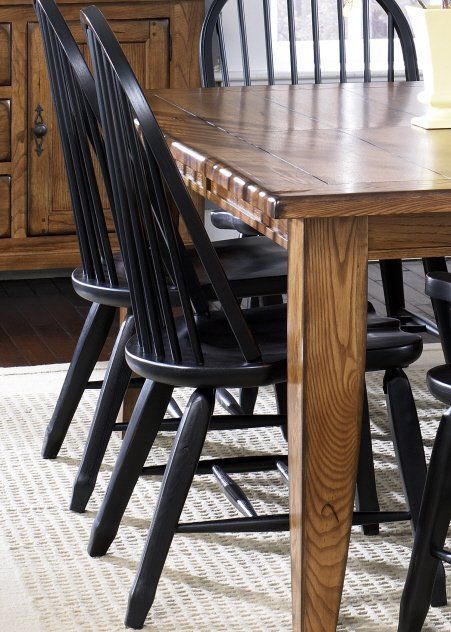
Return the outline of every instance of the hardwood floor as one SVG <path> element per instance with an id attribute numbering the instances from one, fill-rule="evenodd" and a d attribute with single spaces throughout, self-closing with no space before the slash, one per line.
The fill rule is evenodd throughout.
<path id="1" fill-rule="evenodd" d="M 81 298 L 74 292 L 69 278 L 0 281 L 0 366 L 5 367 L 69 362 L 88 311 L 91 304 Z M 117 328 L 113 327 L 100 359 L 108 359 L 113 345 Z"/>
<path id="2" fill-rule="evenodd" d="M 70 278 L 60 278 L 43 279 L 0 281 L 0 366 L 5 367 L 69 362 L 90 304 L 81 298 L 73 291 Z M 433 313 L 429 299 L 424 293 L 424 275 L 421 261 L 406 261 L 403 265 L 404 270 L 406 305 L 411 310 L 433 320 Z M 369 264 L 369 282 L 368 289 L 369 299 L 379 313 L 385 314 L 384 298 L 379 266 L 375 264 Z M 118 328 L 114 326 L 102 354 L 102 359 L 108 359 Z M 428 341 L 433 339 L 428 336 Z"/>
<path id="3" fill-rule="evenodd" d="M 434 321 L 433 311 L 429 297 L 425 295 L 424 290 L 425 277 L 422 262 L 415 260 L 403 262 L 404 289 L 406 304 L 406 308 L 422 316 Z M 383 291 L 379 265 L 375 263 L 370 263 L 368 267 L 368 291 L 369 299 L 373 304 L 377 312 L 385 314 L 385 307 Z"/>

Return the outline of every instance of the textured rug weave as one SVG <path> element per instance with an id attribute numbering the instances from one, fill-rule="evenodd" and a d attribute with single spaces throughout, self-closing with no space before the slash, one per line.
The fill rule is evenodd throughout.
<path id="1" fill-rule="evenodd" d="M 44 462 L 40 457 L 41 440 L 64 374 L 58 366 L 36 371 L 1 370 L 0 375 L 1 480 L 0 505 L 0 542 L 1 568 L 0 628 L 2 632 L 79 631 L 113 632 L 122 629 L 128 594 L 142 549 L 161 480 L 140 479 L 118 535 L 106 558 L 90 559 L 86 552 L 91 524 L 103 495 L 121 441 L 117 435 L 112 439 L 95 493 L 84 515 L 73 514 L 67 509 L 72 485 L 97 397 L 95 392 L 85 394 L 58 460 Z M 179 535 L 175 538 L 146 628 L 150 630 L 188 632 L 289 631 L 290 623 L 289 539 L 287 534 L 245 534 L 239 535 Z M 364 537 L 357 526 L 353 531 L 338 631 L 396 631 L 398 607 L 412 542 L 408 524 L 403 524 L 382 526 L 380 537 Z M 378 487 L 382 509 L 403 509 L 404 500 L 388 429 L 380 374 L 368 377 L 369 396 Z M 204 457 L 246 455 L 287 450 L 278 429 L 208 433 Z M 237 515 L 217 489 L 211 476 L 197 477 L 184 509 L 183 520 L 198 520 Z M 236 476 L 259 512 L 287 511 L 287 489 L 275 472 Z M 428 456 L 441 413 L 441 406 L 427 394 L 424 384 L 425 363 L 409 371 L 419 411 Z M 451 631 L 451 607 L 430 610 L 425 631 Z M 173 435 L 167 434 L 160 437 L 148 463 L 159 463 L 165 460 Z M 260 412 L 275 412 L 271 388 L 261 391 L 257 406 Z M 189 392 L 178 392 L 179 403 L 185 402 Z M 448 592 L 451 597 L 451 575 L 448 571 Z"/>

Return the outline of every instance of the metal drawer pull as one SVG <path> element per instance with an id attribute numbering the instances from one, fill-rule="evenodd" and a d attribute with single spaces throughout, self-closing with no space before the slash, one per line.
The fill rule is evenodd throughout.
<path id="1" fill-rule="evenodd" d="M 33 132 L 35 140 L 35 147 L 37 155 L 40 156 L 43 152 L 43 140 L 47 132 L 47 127 L 44 122 L 42 115 L 43 109 L 39 103 L 35 110 L 36 114 L 34 122 Z"/>

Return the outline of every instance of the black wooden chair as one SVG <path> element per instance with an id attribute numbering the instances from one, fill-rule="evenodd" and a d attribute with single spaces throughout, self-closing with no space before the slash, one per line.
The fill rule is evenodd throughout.
<path id="1" fill-rule="evenodd" d="M 286 305 L 265 306 L 258 309 L 242 310 L 186 189 L 150 107 L 114 35 L 98 9 L 91 7 L 82 12 L 82 24 L 85 28 L 93 66 L 108 160 L 113 180 L 113 190 L 120 225 L 119 234 L 137 325 L 137 334 L 126 345 L 127 362 L 133 371 L 147 380 L 133 413 L 103 504 L 93 526 L 89 550 L 92 556 L 103 555 L 115 537 L 121 518 L 159 428 L 159 419 L 148 412 L 170 396 L 175 386 L 195 388 L 183 415 L 166 468 L 146 468 L 147 473 L 165 474 L 139 572 L 130 596 L 126 625 L 138 628 L 142 626 L 153 599 L 172 539 L 176 531 L 192 532 L 272 530 L 288 528 L 288 516 L 257 516 L 180 526 L 179 518 L 195 473 L 214 471 L 238 506 L 249 512 L 249 507 L 232 492 L 227 477 L 222 477 L 227 465 L 221 460 L 205 464 L 200 457 L 206 433 L 212 418 L 215 389 L 219 387 L 257 387 L 274 383 L 283 384 L 286 379 Z M 367 337 L 367 370 L 386 369 L 385 386 L 410 509 L 406 512 L 355 512 L 354 524 L 370 524 L 392 520 L 416 520 L 426 469 L 420 431 L 409 383 L 401 368 L 418 359 L 422 348 L 421 337 L 400 331 L 398 321 L 391 321 L 391 330 L 387 326 L 370 328 Z M 191 288 L 182 265 L 170 208 L 175 207 L 183 219 L 199 257 L 211 281 L 221 309 L 210 313 L 199 312 L 191 299 Z M 174 317 L 165 277 L 173 279 L 179 297 L 180 315 Z M 286 471 L 286 459 L 272 456 L 272 467 Z M 250 469 L 248 460 L 241 471 Z"/>
<path id="2" fill-rule="evenodd" d="M 256 5 L 242 0 L 213 0 L 204 20 L 200 42 L 200 64 L 202 83 L 204 87 L 239 85 L 249 86 L 252 82 L 252 63 L 246 25 L 246 8 L 256 10 Z M 399 38 L 403 56 L 406 81 L 419 81 L 419 74 L 413 36 L 407 19 L 395 0 L 362 0 L 363 63 L 363 81 L 369 83 L 372 79 L 370 52 L 370 35 L 371 29 L 370 10 L 371 4 L 380 6 L 387 16 L 388 57 L 387 62 L 387 82 L 395 81 L 395 35 Z M 420 331 L 425 327 L 433 333 L 438 334 L 433 322 L 407 310 L 405 306 L 402 267 L 402 260 L 384 260 L 380 264 L 387 314 L 398 319 L 411 331 Z M 286 79 L 278 77 L 275 70 L 270 0 L 262 0 L 259 17 L 253 14 L 254 21 L 261 18 L 262 32 L 260 36 L 261 46 L 265 45 L 266 77 L 259 76 L 254 83 L 263 84 L 287 83 Z M 286 0 L 287 14 L 287 30 L 289 43 L 290 83 L 294 85 L 301 82 L 300 75 L 303 59 L 299 60 L 296 48 L 297 30 L 295 0 Z M 313 80 L 317 85 L 323 81 L 320 48 L 320 21 L 317 0 L 311 0 L 311 19 L 307 14 L 304 20 L 311 20 L 314 71 Z M 346 51 L 346 23 L 343 13 L 343 1 L 337 1 L 336 21 L 339 44 L 337 51 L 339 58 L 339 79 L 341 83 L 348 82 Z M 257 231 L 225 211 L 211 212 L 211 222 L 218 228 L 238 231 L 244 236 L 258 235 Z M 234 45 L 240 47 L 242 69 L 236 73 L 242 77 L 230 76 L 228 57 L 231 47 L 230 40 L 235 34 Z M 233 5 L 236 9 L 235 16 L 237 21 L 235 25 L 228 24 L 228 38 L 223 31 L 223 10 Z M 427 272 L 445 269 L 443 258 L 424 259 L 424 267 Z"/>
<path id="3" fill-rule="evenodd" d="M 82 266 L 74 271 L 72 278 L 75 291 L 93 304 L 91 308 L 45 436 L 43 451 L 44 458 L 56 458 L 85 388 L 102 388 L 87 445 L 74 488 L 71 509 L 83 511 L 92 492 L 100 464 L 113 429 L 124 430 L 124 424 L 114 424 L 127 387 L 130 383 L 131 372 L 125 361 L 124 345 L 134 331 L 134 318 L 130 310 L 130 296 L 122 258 L 113 252 L 101 202 L 90 147 L 94 150 L 109 198 L 116 230 L 118 226 L 108 169 L 106 165 L 102 135 L 99 129 L 99 114 L 93 78 L 56 4 L 51 0 L 38 0 L 35 5 L 43 40 L 54 104 L 57 117 L 80 248 Z M 236 239 L 215 243 L 215 248 L 225 268 L 237 297 L 247 297 L 256 292 L 261 296 L 286 291 L 287 256 L 285 250 L 265 238 L 258 243 Z M 199 311 L 208 311 L 208 301 L 216 299 L 212 286 L 193 248 L 180 255 L 186 258 L 185 268 L 190 277 Z M 129 308 L 129 315 L 122 326 L 114 347 L 103 383 L 88 381 L 105 341 L 116 313 L 119 307 Z M 241 408 L 226 392 L 220 401 L 233 413 L 244 413 Z M 169 408 L 173 415 L 180 417 L 181 413 L 174 401 L 169 399 Z M 133 379 L 134 386 L 142 387 L 143 379 Z M 243 417 L 237 427 L 243 427 Z"/>
<path id="4" fill-rule="evenodd" d="M 451 272 L 436 272 L 426 276 L 426 293 L 436 302 L 438 323 L 446 364 L 432 369 L 427 373 L 427 383 L 431 394 L 448 407 L 441 420 L 436 437 L 431 457 L 407 578 L 401 602 L 398 632 L 420 632 L 428 611 L 437 568 L 440 562 L 451 563 L 451 551 L 444 550 L 445 542 L 451 521 Z"/>
<path id="5" fill-rule="evenodd" d="M 66 24 L 53 0 L 43 0 L 35 5 L 49 62 L 49 73 L 55 96 L 56 109 L 61 121 L 60 131 L 68 160 L 68 177 L 77 205 L 77 224 L 83 230 L 86 221 L 91 221 L 94 215 L 102 220 L 102 214 L 90 152 L 86 150 L 90 142 L 99 158 L 100 166 L 114 211 L 109 173 L 106 167 L 102 134 L 98 130 L 98 109 L 92 77 L 76 45 Z M 113 423 L 132 375 L 124 360 L 124 345 L 134 331 L 134 319 L 130 312 L 117 340 L 109 363 L 104 382 L 94 384 L 102 389 L 79 470 L 75 482 L 70 506 L 72 510 L 80 512 L 84 510 L 94 488 L 98 472 L 112 431 L 125 429 L 127 424 Z M 286 262 L 285 253 L 265 240 L 243 242 L 237 239 L 214 244 L 236 295 L 240 297 L 257 289 L 262 294 L 277 291 L 285 281 Z M 267 417 L 259 420 L 251 418 L 257 389 L 242 389 L 239 405 L 224 388 L 216 388 L 216 397 L 227 411 L 240 417 L 232 420 L 226 416 L 215 416 L 212 427 L 239 429 L 260 424 L 271 425 L 279 420 L 285 425 L 283 414 L 286 407 L 285 384 L 276 386 L 276 397 L 281 417 Z M 95 281 L 80 268 L 73 273 L 73 282 L 77 292 L 86 299 L 115 309 L 117 305 L 130 307 L 129 291 L 123 264 L 119 255 L 113 255 L 113 261 L 119 282 L 117 286 Z M 63 440 L 83 390 L 83 383 L 74 383 L 72 365 L 48 430 L 44 450 L 45 456 L 55 456 Z M 363 416 L 362 455 L 358 478 L 358 501 L 361 508 L 372 509 L 378 508 L 373 466 L 367 403 Z M 196 294 L 202 305 L 215 297 L 205 273 L 196 257 L 192 248 L 183 257 L 192 257 L 196 274 L 191 270 L 192 283 L 196 284 L 198 275 L 204 298 L 196 286 Z M 182 414 L 172 398 L 168 406 L 175 419 L 163 421 L 162 429 L 175 430 Z M 370 310 L 368 321 L 368 328 L 393 328 L 393 321 L 379 317 Z M 257 466 L 253 461 L 245 463 L 240 458 L 228 460 L 228 469 Z M 366 534 L 378 533 L 378 524 L 363 526 Z M 88 380 L 92 364 L 83 373 L 84 367 L 79 368 L 77 379 L 81 376 Z M 257 462 L 261 468 L 265 463 L 274 466 L 274 460 L 268 456 Z M 108 235 L 102 227 L 100 237 L 110 248 Z M 91 246 L 82 236 L 81 243 L 85 251 L 89 254 Z M 135 377 L 132 381 L 136 387 L 142 387 L 143 379 Z M 84 356 L 81 352 L 72 363 L 83 361 Z M 73 133 L 77 129 L 77 142 L 73 142 Z M 83 182 L 89 182 L 89 189 L 83 189 Z M 90 329 L 86 337 L 86 345 L 89 344 Z M 92 363 L 97 358 L 99 350 L 92 358 Z M 187 261 L 186 273 L 191 269 Z M 272 255 L 275 261 L 267 260 Z"/>

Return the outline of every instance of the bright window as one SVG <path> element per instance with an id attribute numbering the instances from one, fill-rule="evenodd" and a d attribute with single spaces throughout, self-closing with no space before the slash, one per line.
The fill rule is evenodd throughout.
<path id="1" fill-rule="evenodd" d="M 337 79 L 339 71 L 339 50 L 336 0 L 318 0 L 319 18 L 321 68 L 324 79 Z M 245 0 L 245 15 L 252 77 L 255 82 L 266 80 L 266 59 L 263 35 L 264 31 L 262 4 L 261 0 Z M 289 81 L 290 69 L 287 6 L 286 0 L 271 0 L 271 25 L 276 76 L 281 81 Z M 295 0 L 296 40 L 299 78 L 307 80 L 312 78 L 314 67 L 310 0 Z M 371 71 L 374 78 L 386 78 L 388 53 L 387 16 L 375 0 L 370 0 L 370 47 Z M 349 79 L 353 77 L 357 79 L 363 77 L 363 33 L 362 0 L 353 0 L 351 9 L 345 20 L 347 70 Z M 224 10 L 224 28 L 227 45 L 227 54 L 231 80 L 239 81 L 242 74 L 236 3 L 230 0 Z M 404 68 L 399 41 L 395 37 L 395 74 L 403 78 Z M 411 0 L 400 0 L 399 4 L 405 7 Z"/>

